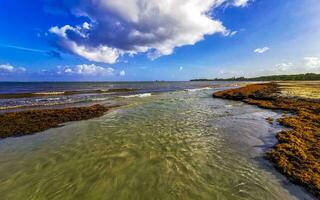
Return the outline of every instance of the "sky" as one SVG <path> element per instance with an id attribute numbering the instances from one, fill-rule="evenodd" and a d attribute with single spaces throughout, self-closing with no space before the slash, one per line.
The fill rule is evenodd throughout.
<path id="1" fill-rule="evenodd" d="M 320 0 L 161 0 L 34 0 L 30 1 L 14 0 L 2 0 L 0 6 L 0 81 L 152 81 L 156 80 L 179 81 L 197 78 L 222 78 L 243 76 L 248 77 L 277 74 L 320 73 Z"/>

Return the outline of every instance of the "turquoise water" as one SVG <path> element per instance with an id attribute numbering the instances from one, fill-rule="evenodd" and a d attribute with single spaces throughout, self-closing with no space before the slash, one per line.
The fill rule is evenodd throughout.
<path id="1" fill-rule="evenodd" d="M 284 177 L 277 173 L 269 163 L 263 159 L 264 152 L 274 144 L 275 140 L 274 135 L 280 128 L 275 125 L 269 125 L 264 118 L 271 116 L 276 118 L 279 114 L 237 102 L 214 99 L 211 96 L 213 89 L 207 90 L 167 92 L 149 96 L 128 98 L 118 97 L 115 100 L 128 105 L 111 111 L 102 117 L 86 121 L 69 123 L 62 127 L 48 130 L 34 135 L 0 140 L 0 199 L 141 199 L 275 199 L 283 200 L 290 199 L 312 199 L 303 190 L 287 181 Z"/>

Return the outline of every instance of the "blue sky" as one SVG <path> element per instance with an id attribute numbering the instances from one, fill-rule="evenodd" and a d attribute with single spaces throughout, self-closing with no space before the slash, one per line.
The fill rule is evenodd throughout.
<path id="1" fill-rule="evenodd" d="M 266 75 L 271 74 L 289 74 L 311 72 L 320 72 L 320 5 L 318 0 L 175 0 L 168 1 L 144 0 L 35 0 L 31 1 L 12 0 L 0 2 L 0 81 L 87 81 L 188 80 L 194 78 L 205 78 Z"/>

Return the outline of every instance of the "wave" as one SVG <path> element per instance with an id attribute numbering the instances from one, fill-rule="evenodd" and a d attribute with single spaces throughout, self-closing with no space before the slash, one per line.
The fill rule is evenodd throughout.
<path id="1" fill-rule="evenodd" d="M 101 98 L 96 97 L 98 98 L 92 98 L 88 100 L 95 101 L 104 101 L 109 99 L 111 99 L 107 97 L 105 98 L 101 97 Z"/>
<path id="2" fill-rule="evenodd" d="M 0 106 L 0 110 L 7 110 L 11 109 L 20 108 L 24 106 L 22 105 L 17 105 L 13 106 Z"/>
<path id="3" fill-rule="evenodd" d="M 148 97 L 152 95 L 151 93 L 143 93 L 141 94 L 137 94 L 124 96 L 120 96 L 120 97 L 124 98 L 128 98 L 141 97 L 139 98 L 144 97 Z"/>
<path id="4" fill-rule="evenodd" d="M 65 104 L 67 103 L 58 102 L 55 102 L 51 103 L 37 103 L 25 104 L 21 105 L 5 106 L 0 106 L 0 110 L 10 110 L 14 109 L 27 108 L 33 108 L 41 106 L 42 107 L 50 106 L 61 105 Z"/>
<path id="5" fill-rule="evenodd" d="M 31 94 L 38 95 L 62 95 L 66 92 L 62 92 L 55 91 L 51 92 L 39 92 L 33 93 Z"/>
<path id="6" fill-rule="evenodd" d="M 204 87 L 202 88 L 197 88 L 189 89 L 185 89 L 185 91 L 190 92 L 194 92 L 204 90 L 209 90 L 213 88 L 209 87 Z"/>
<path id="7" fill-rule="evenodd" d="M 58 97 L 50 97 L 52 98 L 49 97 L 47 98 L 42 98 L 34 99 L 35 102 L 46 102 L 63 100 L 62 98 Z"/>

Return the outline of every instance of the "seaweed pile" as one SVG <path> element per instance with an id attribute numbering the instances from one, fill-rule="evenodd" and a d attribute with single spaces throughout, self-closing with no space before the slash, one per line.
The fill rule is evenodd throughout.
<path id="1" fill-rule="evenodd" d="M 18 136 L 31 134 L 49 129 L 50 128 L 57 127 L 64 123 L 68 122 L 73 121 L 85 120 L 101 116 L 110 109 L 106 107 L 99 104 L 87 107 L 76 107 L 57 109 L 51 109 L 35 110 L 15 112 L 0 114 L 0 138 L 4 138 L 12 136 Z"/>
<path id="2" fill-rule="evenodd" d="M 267 153 L 267 158 L 274 163 L 275 167 L 288 177 L 293 181 L 303 186 L 320 199 L 320 99 L 305 99 L 294 97 L 284 97 L 279 95 L 280 91 L 279 86 L 275 83 L 266 83 L 262 84 L 254 84 L 239 88 L 216 92 L 213 97 L 226 99 L 237 100 L 269 109 L 276 109 L 288 111 L 292 113 L 290 116 L 286 115 L 278 120 L 280 124 L 287 128 L 277 134 L 278 143 L 273 148 L 270 152 Z"/>

